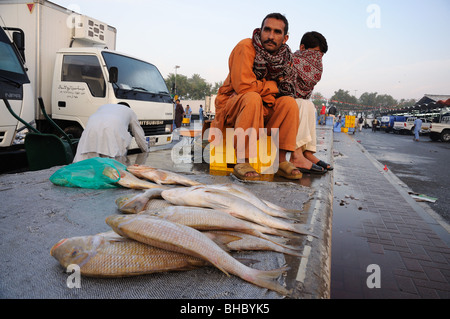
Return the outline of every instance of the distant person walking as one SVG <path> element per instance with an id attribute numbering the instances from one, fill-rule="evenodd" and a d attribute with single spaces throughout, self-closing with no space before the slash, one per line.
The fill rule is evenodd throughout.
<path id="1" fill-rule="evenodd" d="M 199 119 L 202 123 L 204 120 L 204 116 L 203 109 L 202 105 L 200 105 L 199 112 Z"/>
<path id="2" fill-rule="evenodd" d="M 175 124 L 176 128 L 177 128 L 181 127 L 183 118 L 185 113 L 184 114 L 184 109 L 182 105 L 181 104 L 179 99 L 176 100 L 175 117 Z"/>
<path id="3" fill-rule="evenodd" d="M 325 125 L 326 108 L 327 107 L 323 104 L 320 112 L 319 123 L 319 125 Z"/>
<path id="4" fill-rule="evenodd" d="M 362 129 L 364 122 L 364 118 L 361 116 L 358 121 L 359 132 L 363 131 L 362 130 Z"/>
<path id="5" fill-rule="evenodd" d="M 377 118 L 374 118 L 372 122 L 372 132 L 376 132 L 377 128 L 378 122 Z"/>
<path id="6" fill-rule="evenodd" d="M 337 110 L 335 106 L 333 105 L 329 108 L 328 112 L 329 116 L 331 116 L 333 119 L 333 123 L 335 120 Z"/>
<path id="7" fill-rule="evenodd" d="M 422 124 L 422 120 L 419 118 L 417 118 L 414 122 L 414 131 L 415 135 L 414 140 L 415 141 L 419 142 L 419 134 L 421 130 Z"/>
<path id="8" fill-rule="evenodd" d="M 187 119 L 188 117 L 190 121 L 191 118 L 192 110 L 188 104 L 185 111 L 185 115 Z"/>

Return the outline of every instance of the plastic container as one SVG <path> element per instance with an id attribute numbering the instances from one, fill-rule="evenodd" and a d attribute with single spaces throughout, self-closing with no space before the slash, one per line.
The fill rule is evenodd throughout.
<path id="1" fill-rule="evenodd" d="M 233 143 L 226 143 L 225 138 L 222 143 L 217 146 L 212 143 L 210 145 L 210 171 L 219 171 L 232 172 L 237 160 Z M 254 158 L 249 158 L 250 165 L 260 174 L 274 174 L 272 164 L 276 160 L 277 151 L 276 147 L 272 141 L 270 135 L 265 138 L 257 141 L 257 152 L 258 156 Z"/>

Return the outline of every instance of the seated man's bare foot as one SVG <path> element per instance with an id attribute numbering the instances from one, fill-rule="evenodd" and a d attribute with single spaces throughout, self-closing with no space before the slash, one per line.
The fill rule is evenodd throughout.
<path id="1" fill-rule="evenodd" d="M 304 151 L 303 153 L 304 157 L 313 163 L 317 163 L 319 160 L 314 154 L 313 152 L 309 151 Z"/>
<path id="2" fill-rule="evenodd" d="M 234 166 L 233 170 L 233 174 L 240 179 L 245 180 L 256 180 L 260 178 L 260 176 L 252 166 L 248 163 L 239 163 Z"/>
<path id="3" fill-rule="evenodd" d="M 296 151 L 292 153 L 290 160 L 296 167 L 301 168 L 307 169 L 311 169 L 313 163 L 305 157 L 301 149 L 297 149 Z"/>
<path id="4" fill-rule="evenodd" d="M 326 169 L 331 170 L 333 169 L 330 164 L 324 162 L 319 159 L 315 156 L 313 152 L 309 151 L 304 151 L 303 156 L 313 163 L 322 167 Z"/>

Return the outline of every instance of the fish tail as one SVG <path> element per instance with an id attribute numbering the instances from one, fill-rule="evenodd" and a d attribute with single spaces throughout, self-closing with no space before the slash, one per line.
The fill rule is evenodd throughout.
<path id="1" fill-rule="evenodd" d="M 227 275 L 227 277 L 231 277 L 229 273 L 222 267 L 220 267 L 220 265 L 216 263 L 213 263 L 214 266 Z"/>
<path id="2" fill-rule="evenodd" d="M 286 245 L 286 244 L 290 239 L 282 237 L 271 235 L 266 235 L 264 233 L 262 238 L 272 242 L 279 245 Z"/>
<path id="3" fill-rule="evenodd" d="M 292 224 L 292 231 L 293 231 L 300 234 L 305 235 L 309 235 L 317 238 L 317 236 L 312 233 L 304 224 Z"/>
<path id="4" fill-rule="evenodd" d="M 285 238 L 281 238 L 271 237 L 266 236 L 263 238 L 279 246 L 289 250 L 295 251 L 296 249 L 294 246 L 286 244 L 287 240 Z"/>
<path id="5" fill-rule="evenodd" d="M 282 275 L 286 271 L 290 268 L 288 267 L 282 267 L 282 268 L 271 270 L 265 271 L 261 270 L 253 269 L 254 270 L 251 274 L 253 278 L 246 279 L 249 281 L 261 287 L 269 289 L 277 292 L 285 296 L 289 296 L 292 292 L 276 281 L 276 279 Z"/>
<path id="6" fill-rule="evenodd" d="M 285 213 L 290 216 L 297 216 L 302 213 L 304 212 L 304 210 L 290 209 L 285 209 Z"/>
<path id="7" fill-rule="evenodd" d="M 300 257 L 304 257 L 304 255 L 302 255 L 299 251 L 292 249 L 285 248 L 283 252 L 285 254 L 287 254 L 293 256 Z"/>

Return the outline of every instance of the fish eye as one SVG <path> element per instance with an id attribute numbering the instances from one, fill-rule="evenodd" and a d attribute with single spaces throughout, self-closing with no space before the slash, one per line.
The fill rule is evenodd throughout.
<path id="1" fill-rule="evenodd" d="M 78 251 L 76 250 L 74 250 L 71 255 L 71 257 L 75 257 L 78 253 Z"/>

